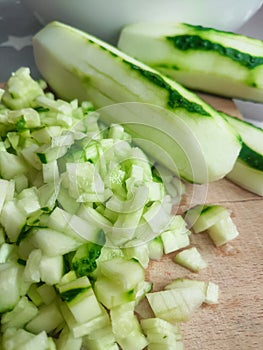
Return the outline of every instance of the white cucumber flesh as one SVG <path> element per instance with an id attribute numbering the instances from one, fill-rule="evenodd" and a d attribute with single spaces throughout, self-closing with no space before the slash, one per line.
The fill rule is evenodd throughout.
<path id="1" fill-rule="evenodd" d="M 108 124 L 115 123 L 122 124 L 135 138 L 135 142 L 158 161 L 191 182 L 201 183 L 218 179 L 222 177 L 231 170 L 240 149 L 240 142 L 239 137 L 225 120 L 210 106 L 191 92 L 147 66 L 135 60 L 113 47 L 88 34 L 58 22 L 53 22 L 42 29 L 34 38 L 33 43 L 36 62 L 41 73 L 50 86 L 57 94 L 66 99 L 92 100 L 96 108 L 100 108 L 101 119 Z"/>

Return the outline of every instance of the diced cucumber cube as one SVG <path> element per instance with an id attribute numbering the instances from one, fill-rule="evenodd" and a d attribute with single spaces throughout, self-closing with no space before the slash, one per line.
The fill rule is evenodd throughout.
<path id="1" fill-rule="evenodd" d="M 220 246 L 226 243 L 235 238 L 239 235 L 239 232 L 230 215 L 228 215 L 228 216 L 218 221 L 213 225 L 208 228 L 208 233 L 210 237 L 216 246 Z"/>
<path id="2" fill-rule="evenodd" d="M 160 260 L 162 257 L 164 253 L 163 243 L 161 237 L 157 236 L 148 243 L 148 245 L 149 255 L 150 259 L 156 260 Z"/>
<path id="3" fill-rule="evenodd" d="M 6 202 L 3 207 L 1 212 L 0 221 L 5 230 L 6 233 L 8 237 L 11 242 L 15 242 L 17 239 L 23 228 L 26 223 L 26 215 L 24 211 L 19 207 L 18 203 L 14 200 L 9 200 L 11 201 Z M 9 219 L 12 218 L 12 220 Z"/>
<path id="4" fill-rule="evenodd" d="M 46 332 L 42 331 L 36 335 L 29 332 L 23 329 L 10 328 L 5 331 L 3 338 L 3 350 L 53 350 L 54 348 L 50 347 L 52 342 L 47 336 Z"/>
<path id="5" fill-rule="evenodd" d="M 145 294 L 156 317 L 160 318 L 172 323 L 180 322 L 184 322 L 188 320 L 194 311 L 204 302 L 205 298 L 203 290 L 198 287 L 187 287 L 189 288 L 184 288 L 167 290 Z"/>
<path id="6" fill-rule="evenodd" d="M 162 232 L 160 236 L 162 240 L 163 243 L 164 253 L 167 254 L 188 246 L 190 243 L 189 234 L 191 233 L 187 230 L 182 232 L 174 230 L 167 230 L 163 232 Z"/>
<path id="7" fill-rule="evenodd" d="M 149 263 L 149 252 L 148 245 L 146 244 L 144 244 L 140 241 L 132 240 L 134 241 L 129 242 L 127 248 L 123 248 L 124 254 L 128 259 L 134 259 L 138 261 L 144 269 L 146 269 Z"/>
<path id="8" fill-rule="evenodd" d="M 21 210 L 25 212 L 27 216 L 39 210 L 40 206 L 38 194 L 36 187 L 31 187 L 25 189 L 21 191 L 17 197 L 17 203 Z"/>
<path id="9" fill-rule="evenodd" d="M 41 299 L 41 304 L 42 302 L 47 305 L 54 301 L 55 300 L 57 296 L 56 291 L 54 287 L 55 286 L 44 284 L 40 285 L 42 286 L 36 287 L 36 290 L 39 295 Z M 29 296 L 31 299 L 30 295 Z"/>
<path id="10" fill-rule="evenodd" d="M 59 291 L 61 297 L 65 302 L 72 313 L 77 322 L 81 324 L 92 320 L 97 317 L 101 316 L 102 312 L 102 308 L 97 299 L 94 293 L 89 280 L 87 277 L 81 277 L 67 283 L 60 283 L 57 287 Z"/>
<path id="11" fill-rule="evenodd" d="M 62 331 L 59 335 L 58 339 L 56 341 L 56 349 L 59 350 L 81 350 L 82 344 L 82 338 L 80 337 L 74 337 L 72 333 L 67 326 L 65 326 Z"/>
<path id="12" fill-rule="evenodd" d="M 144 281 L 145 275 L 144 270 L 138 261 L 133 260 L 129 260 L 119 257 L 117 257 L 112 259 L 101 262 L 100 266 L 100 270 L 103 275 L 108 278 L 117 283 L 123 291 L 129 291 L 135 287 L 139 282 Z"/>
<path id="13" fill-rule="evenodd" d="M 185 267 L 194 272 L 198 272 L 202 269 L 207 267 L 207 263 L 206 262 L 202 257 L 200 253 L 197 249 L 196 247 L 191 247 L 180 252 L 174 257 L 174 261 L 179 264 Z"/>
<path id="14" fill-rule="evenodd" d="M 42 255 L 39 266 L 40 277 L 41 281 L 42 281 L 50 285 L 52 285 L 58 283 L 61 279 L 63 275 L 64 271 L 64 267 L 63 256 L 61 255 L 55 256 L 49 257 L 51 256 Z"/>
<path id="15" fill-rule="evenodd" d="M 6 263 L 0 264 L 0 282 L 1 286 L 0 291 L 0 311 L 1 313 L 12 309 L 16 304 L 19 300 L 20 295 L 19 284 L 19 265 L 12 262 L 8 262 Z"/>
<path id="16" fill-rule="evenodd" d="M 34 283 L 35 282 L 40 282 L 40 262 L 42 257 L 42 253 L 40 249 L 36 249 L 32 250 L 27 259 L 25 268 L 24 273 L 24 279 L 25 281 Z"/>
<path id="17" fill-rule="evenodd" d="M 137 318 L 134 313 L 135 302 L 130 302 L 115 307 L 110 310 L 110 314 L 112 325 L 112 330 L 117 342 L 123 350 L 141 350 L 145 348 L 148 343 L 146 338 L 142 332 L 139 322 Z"/>
<path id="18" fill-rule="evenodd" d="M 92 334 L 95 330 L 100 329 L 101 329 L 110 325 L 110 321 L 109 316 L 106 310 L 102 307 L 101 308 L 101 315 L 87 322 L 81 323 L 77 322 L 77 321 L 71 312 L 68 306 L 65 302 L 61 302 L 59 305 L 63 316 L 70 330 L 75 338 L 82 337 L 86 335 Z"/>
<path id="19" fill-rule="evenodd" d="M 42 251 L 44 255 L 50 256 L 54 256 L 63 255 L 72 251 L 76 250 L 82 243 L 66 235 L 61 232 L 54 230 L 46 228 L 38 228 L 40 229 L 35 229 L 30 239 L 33 244 Z"/>
<path id="20" fill-rule="evenodd" d="M 22 157 L 17 156 L 17 155 L 6 152 L 0 152 L 0 174 L 3 179 L 11 180 L 15 178 L 17 176 L 22 174 L 26 174 L 28 172 L 28 168 L 26 163 Z"/>
<path id="21" fill-rule="evenodd" d="M 131 301 L 135 299 L 134 290 L 134 289 L 129 290 L 131 291 L 124 291 L 122 290 L 117 282 L 112 281 L 112 279 L 102 276 L 96 279 L 94 286 L 94 291 L 99 301 L 108 309 L 110 309 L 121 304 Z"/>
<path id="22" fill-rule="evenodd" d="M 107 326 L 100 329 L 96 330 L 87 336 L 86 335 L 83 339 L 83 345 L 87 347 L 88 349 L 99 350 L 118 350 L 119 348 L 115 340 L 115 337 L 112 330 L 111 326 Z"/>
<path id="23" fill-rule="evenodd" d="M 218 284 L 212 282 L 208 282 L 207 285 L 206 292 L 205 303 L 210 304 L 218 304 L 219 294 L 219 288 Z"/>
<path id="24" fill-rule="evenodd" d="M 1 325 L 4 332 L 7 328 L 15 327 L 16 328 L 23 328 L 31 319 L 35 317 L 38 311 L 36 306 L 24 296 L 19 301 L 14 308 L 10 311 L 3 314 L 1 320 Z"/>
<path id="25" fill-rule="evenodd" d="M 47 334 L 55 330 L 59 327 L 64 323 L 64 320 L 62 316 L 58 306 L 56 302 L 52 302 L 52 303 L 47 305 L 43 305 L 39 307 L 37 315 L 29 322 L 28 322 L 26 326 L 26 330 L 32 333 L 37 334 L 38 334 L 44 330 Z"/>
<path id="26" fill-rule="evenodd" d="M 185 219 L 187 222 L 189 227 L 192 227 L 195 233 L 203 232 L 213 225 L 218 221 L 223 218 L 224 218 L 229 215 L 227 209 L 224 207 L 220 205 L 211 205 L 207 204 L 209 205 L 197 205 L 194 207 L 188 210 L 186 214 Z"/>
<path id="27" fill-rule="evenodd" d="M 44 183 L 56 183 L 58 180 L 59 182 L 59 170 L 57 162 L 57 160 L 54 160 L 47 163 L 45 163 L 42 165 L 43 179 Z"/>

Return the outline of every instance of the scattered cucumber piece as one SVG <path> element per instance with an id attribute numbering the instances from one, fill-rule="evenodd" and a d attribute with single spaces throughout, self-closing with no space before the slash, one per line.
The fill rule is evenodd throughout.
<path id="1" fill-rule="evenodd" d="M 198 272 L 202 269 L 207 267 L 207 263 L 206 262 L 202 257 L 200 253 L 196 247 L 191 247 L 180 252 L 175 255 L 174 260 L 177 263 L 185 267 L 194 272 Z"/>
<path id="2" fill-rule="evenodd" d="M 263 102 L 263 87 L 262 83 L 263 69 L 263 41 L 243 35 L 185 23 L 172 23 L 163 24 L 139 23 L 126 26 L 121 32 L 118 44 L 119 49 L 142 61 L 179 82 L 189 88 L 228 97 Z"/>
<path id="3" fill-rule="evenodd" d="M 154 70 L 106 43 L 86 33 L 59 22 L 51 22 L 33 37 L 33 44 L 36 63 L 41 73 L 52 89 L 61 97 L 70 100 L 76 97 L 80 100 L 91 99 L 96 108 L 100 108 L 101 119 L 108 124 L 122 124 L 125 128 L 134 138 L 135 142 L 139 145 L 152 157 L 190 182 L 202 183 L 219 179 L 226 175 L 232 168 L 240 149 L 240 140 L 238 135 L 222 117 L 214 109 L 188 90 Z"/>
<path id="4" fill-rule="evenodd" d="M 203 281 L 184 278 L 177 278 L 167 285 L 165 286 L 165 290 L 175 289 L 180 288 L 197 287 L 203 290 L 204 296 L 204 303 L 209 304 L 218 304 L 219 296 L 219 288 L 218 284 L 215 283 L 210 281 L 208 282 Z"/>
<path id="5" fill-rule="evenodd" d="M 217 222 L 217 221 L 227 217 L 229 215 L 228 210 L 224 207 L 220 205 L 213 205 L 207 204 L 209 205 L 197 205 L 188 210 L 185 216 L 185 219 L 189 227 L 193 229 L 193 232 L 197 233 L 202 232 L 206 230 Z"/>
<path id="6" fill-rule="evenodd" d="M 216 223 L 207 229 L 208 233 L 210 237 L 216 246 L 221 246 L 234 239 L 239 235 L 237 228 L 232 219 L 229 214 L 229 216 L 216 222 Z"/>
<path id="7" fill-rule="evenodd" d="M 155 316 L 164 320 L 172 323 L 183 322 L 188 321 L 194 311 L 201 306 L 205 299 L 203 287 L 197 286 L 192 286 L 190 287 L 182 288 L 159 291 L 145 294 L 146 296 Z"/>
<path id="8" fill-rule="evenodd" d="M 239 234 L 238 230 L 236 226 L 231 217 L 231 214 L 225 206 L 208 204 L 203 206 L 202 205 L 198 205 L 188 210 L 185 217 L 186 220 L 196 233 L 200 232 L 207 231 L 216 246 L 220 246 L 236 238 Z"/>

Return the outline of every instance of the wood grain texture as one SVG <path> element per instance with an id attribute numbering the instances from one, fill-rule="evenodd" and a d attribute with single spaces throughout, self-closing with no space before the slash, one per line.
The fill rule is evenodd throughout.
<path id="1" fill-rule="evenodd" d="M 153 281 L 155 290 L 161 289 L 175 278 L 182 277 L 211 281 L 220 285 L 220 303 L 216 306 L 203 306 L 192 316 L 191 320 L 182 325 L 185 341 L 186 350 L 259 350 L 263 349 L 263 234 L 262 227 L 263 221 L 262 217 L 263 199 L 259 197 L 252 198 L 242 189 L 236 189 L 238 196 L 228 201 L 228 187 L 227 181 L 218 181 L 214 193 L 212 184 L 211 186 L 212 202 L 221 203 L 231 211 L 233 220 L 239 229 L 240 236 L 221 248 L 216 248 L 206 233 L 191 234 L 191 243 L 197 247 L 208 264 L 207 268 L 198 273 L 191 273 L 186 269 L 177 265 L 173 261 L 174 253 L 164 257 L 161 262 L 152 262 L 149 273 L 149 279 Z"/>
<path id="2" fill-rule="evenodd" d="M 174 263 L 173 258 L 174 254 L 167 255 L 159 262 L 151 262 L 146 278 L 154 282 L 154 290 L 161 289 L 175 278 L 180 277 L 186 277 L 214 282 L 220 285 L 220 303 L 215 306 L 202 306 L 187 323 L 182 324 L 186 350 L 263 350 L 263 198 L 240 188 L 226 178 L 208 185 L 187 185 L 187 192 L 180 207 L 174 210 L 180 212 L 200 202 L 219 203 L 225 205 L 230 211 L 241 235 L 230 243 L 220 248 L 215 247 L 206 233 L 191 235 L 191 243 L 197 247 L 208 264 L 208 267 L 198 274 L 190 272 L 186 269 Z M 220 110 L 235 116 L 242 117 L 232 101 L 202 94 L 203 98 Z"/>
<path id="3" fill-rule="evenodd" d="M 173 261 L 174 253 L 164 257 L 161 262 L 153 262 L 150 267 L 149 278 L 154 281 L 155 290 L 161 289 L 175 278 L 180 277 L 186 277 L 208 281 L 212 281 L 218 284 L 220 288 L 220 303 L 216 306 L 203 306 L 192 316 L 191 320 L 183 324 L 182 328 L 185 340 L 185 350 L 263 350 L 263 198 L 241 188 L 225 178 L 224 179 L 207 185 L 187 185 L 187 190 L 180 207 L 175 209 L 180 213 L 192 206 L 201 202 L 222 204 L 230 210 L 233 220 L 237 226 L 240 234 L 238 238 L 220 248 L 215 247 L 206 233 L 196 234 L 191 234 L 191 243 L 198 248 L 204 258 L 208 263 L 208 267 L 198 274 L 190 272 L 186 269 L 177 265 Z M 232 101 L 212 96 L 203 95 L 202 97 L 216 108 L 227 113 L 238 117 L 242 117 Z"/>

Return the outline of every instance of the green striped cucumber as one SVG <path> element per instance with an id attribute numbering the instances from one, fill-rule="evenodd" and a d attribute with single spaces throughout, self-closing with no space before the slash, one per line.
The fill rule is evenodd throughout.
<path id="1" fill-rule="evenodd" d="M 156 71 L 106 43 L 90 35 L 72 27 L 59 22 L 51 22 L 33 37 L 33 43 L 35 60 L 41 74 L 58 96 L 68 100 L 77 98 L 81 101 L 89 99 L 93 102 L 96 108 L 100 108 L 101 119 L 107 124 L 115 123 L 124 125 L 127 131 L 133 136 L 136 143 L 157 162 L 161 163 L 190 182 L 203 183 L 216 180 L 223 177 L 232 169 L 241 147 L 239 136 L 220 114 L 193 93 Z"/>
<path id="2" fill-rule="evenodd" d="M 239 34 L 217 30 L 217 29 L 183 23 L 168 23 L 159 25 L 144 23 L 127 25 L 122 31 L 118 43 L 118 47 L 125 52 L 173 78 L 189 88 L 225 96 L 260 102 L 263 102 L 263 41 Z"/>

